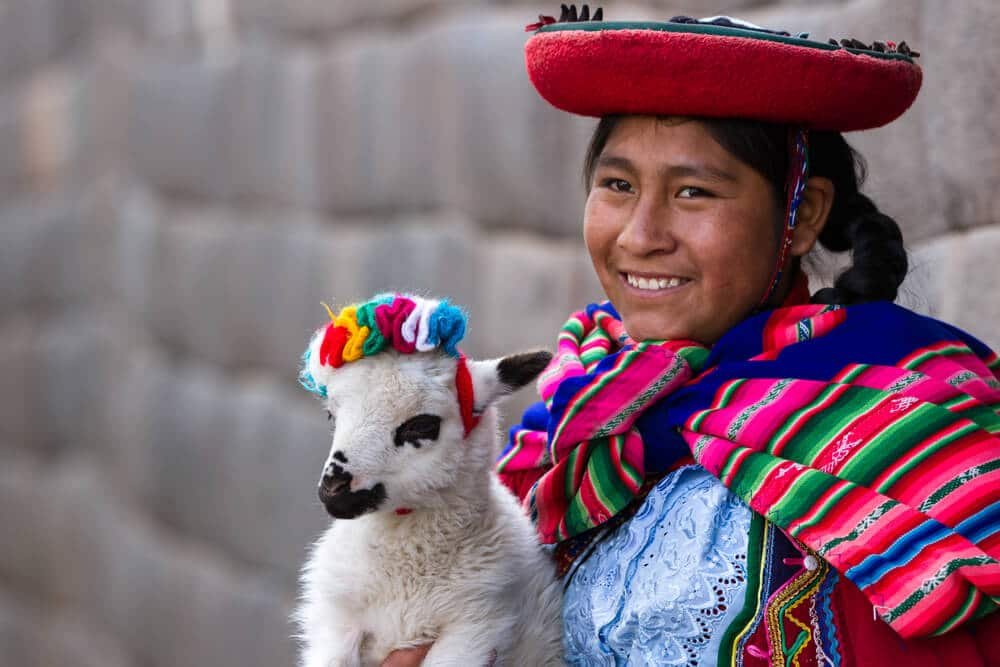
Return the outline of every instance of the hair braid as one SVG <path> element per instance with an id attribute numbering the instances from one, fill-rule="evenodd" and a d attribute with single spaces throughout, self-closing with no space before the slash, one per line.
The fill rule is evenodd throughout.
<path id="1" fill-rule="evenodd" d="M 814 303 L 846 304 L 877 300 L 894 300 L 908 269 L 908 262 L 899 226 L 892 218 L 878 210 L 875 204 L 858 190 L 866 178 L 866 166 L 862 157 L 846 142 L 841 134 L 830 132 L 814 132 L 811 143 L 812 175 L 826 177 L 834 183 L 834 201 L 825 227 L 819 238 L 820 244 L 834 252 L 852 251 L 852 265 L 837 277 L 833 287 L 820 290 L 811 298 Z"/>

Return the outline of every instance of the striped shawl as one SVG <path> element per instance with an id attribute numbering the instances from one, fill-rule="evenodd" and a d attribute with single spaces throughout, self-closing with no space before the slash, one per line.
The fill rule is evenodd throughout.
<path id="1" fill-rule="evenodd" d="M 687 342 L 632 342 L 610 304 L 593 305 L 571 317 L 560 333 L 557 355 L 538 383 L 544 403 L 529 409 L 497 464 L 502 478 L 527 503 L 545 543 L 560 542 L 594 529 L 625 509 L 641 492 L 642 485 L 683 456 L 691 455 L 753 509 L 850 580 L 865 594 L 878 614 L 904 638 L 939 634 L 998 609 L 1000 598 L 1000 361 L 985 345 L 956 328 L 885 302 L 844 307 L 812 305 L 784 307 L 746 319 L 709 349 Z"/>

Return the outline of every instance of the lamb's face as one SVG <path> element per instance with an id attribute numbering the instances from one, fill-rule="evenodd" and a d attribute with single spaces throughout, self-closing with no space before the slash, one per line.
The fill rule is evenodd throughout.
<path id="1" fill-rule="evenodd" d="M 330 374 L 326 402 L 331 421 L 333 440 L 319 486 L 319 496 L 330 515 L 339 519 L 349 519 L 382 509 L 391 510 L 409 507 L 434 490 L 451 485 L 462 464 L 463 426 L 456 397 L 455 385 L 456 359 L 444 355 L 432 354 L 403 355 L 385 353 L 347 364 Z"/>

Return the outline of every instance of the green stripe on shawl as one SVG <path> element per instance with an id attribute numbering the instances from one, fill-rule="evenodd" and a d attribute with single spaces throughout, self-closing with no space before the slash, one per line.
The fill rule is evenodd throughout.
<path id="1" fill-rule="evenodd" d="M 941 437 L 926 447 L 904 464 L 895 469 L 889 477 L 880 485 L 875 490 L 881 493 L 885 494 L 900 478 L 922 464 L 925 460 L 953 442 L 977 431 L 976 425 L 970 423 L 961 427 L 951 434 Z"/>
<path id="2" fill-rule="evenodd" d="M 773 505 L 773 510 L 769 513 L 786 525 L 789 519 L 807 514 L 831 488 L 838 484 L 838 479 L 814 470 L 805 470 L 790 486 L 780 500 Z"/>
<path id="3" fill-rule="evenodd" d="M 885 397 L 884 392 L 863 387 L 850 387 L 831 405 L 811 417 L 791 439 L 783 450 L 782 457 L 811 465 L 818 455 L 829 443 L 830 434 L 839 433 L 860 416 L 867 413 Z"/>
<path id="4" fill-rule="evenodd" d="M 845 483 L 840 485 L 821 506 L 813 510 L 810 508 L 801 515 L 804 516 L 810 511 L 814 512 L 811 519 L 807 521 L 803 521 L 794 526 L 791 531 L 792 535 L 797 537 L 800 533 L 809 529 L 818 523 L 822 522 L 827 513 L 841 502 L 851 489 L 850 485 Z M 838 484 L 836 480 L 827 486 L 828 491 Z M 819 497 L 815 500 L 818 504 Z"/>
<path id="5" fill-rule="evenodd" d="M 777 443 L 782 441 L 794 427 L 802 428 L 805 424 L 799 424 L 800 419 L 818 406 L 829 400 L 830 395 L 839 389 L 841 385 L 833 385 L 824 388 L 816 398 L 798 410 L 794 412 L 786 419 L 782 425 L 767 442 L 766 450 L 770 452 L 774 451 Z M 784 452 L 780 456 L 785 457 Z"/>
<path id="6" fill-rule="evenodd" d="M 986 431 L 991 434 L 1000 434 L 1000 413 L 997 412 L 995 406 L 983 405 L 976 405 L 971 407 L 959 410 L 955 414 L 959 415 L 976 423 Z M 968 398 L 964 395 L 957 398 L 965 400 Z"/>
<path id="7" fill-rule="evenodd" d="M 896 421 L 889 424 L 862 447 L 854 451 L 852 456 L 844 463 L 838 475 L 864 486 L 869 486 L 896 461 L 907 453 L 922 446 L 936 434 L 954 423 L 956 417 L 947 411 L 925 403 L 916 406 Z"/>
<path id="8" fill-rule="evenodd" d="M 626 506 L 635 496 L 613 472 L 616 468 L 612 459 L 610 451 L 611 443 L 606 441 L 595 447 L 588 466 L 591 482 L 598 499 L 610 514 Z"/>
<path id="9" fill-rule="evenodd" d="M 919 367 L 928 361 L 936 357 L 945 357 L 968 354 L 970 351 L 967 346 L 959 344 L 951 344 L 937 349 L 929 350 L 912 359 L 901 367 L 911 370 L 919 370 Z"/>

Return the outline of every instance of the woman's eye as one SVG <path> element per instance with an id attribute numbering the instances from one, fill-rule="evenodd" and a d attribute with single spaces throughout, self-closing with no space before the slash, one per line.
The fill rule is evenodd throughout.
<path id="1" fill-rule="evenodd" d="M 408 442 L 418 449 L 421 445 L 422 441 L 435 440 L 439 437 L 441 420 L 439 416 L 428 414 L 420 414 L 402 423 L 396 430 L 393 443 L 399 448 Z"/>
<path id="2" fill-rule="evenodd" d="M 618 178 L 606 178 L 601 181 L 601 186 L 616 192 L 628 193 L 632 191 L 632 186 L 628 181 Z"/>
<path id="3" fill-rule="evenodd" d="M 701 188 L 693 186 L 687 186 L 680 189 L 676 195 L 680 198 L 691 198 L 711 196 L 711 193 Z"/>
<path id="4" fill-rule="evenodd" d="M 328 421 L 332 421 L 333 419 L 333 414 L 329 410 L 325 413 L 327 414 Z"/>

